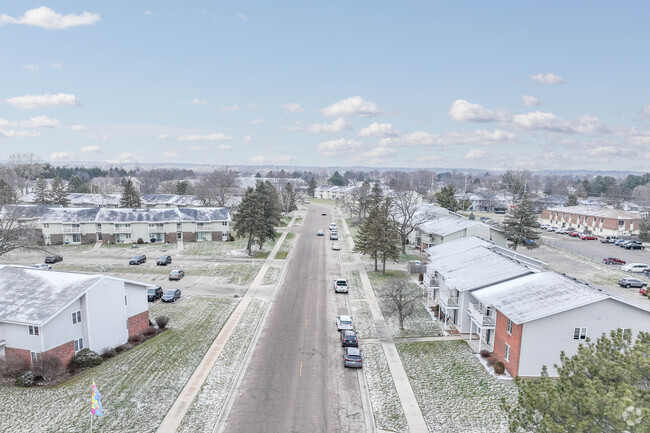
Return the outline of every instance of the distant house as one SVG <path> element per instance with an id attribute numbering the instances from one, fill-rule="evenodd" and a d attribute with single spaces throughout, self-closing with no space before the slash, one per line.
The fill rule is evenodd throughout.
<path id="1" fill-rule="evenodd" d="M 553 195 L 543 196 L 531 195 L 529 197 L 535 208 L 538 212 L 548 208 L 553 208 L 562 206 L 566 206 L 569 200 L 567 196 L 561 195 Z"/>
<path id="2" fill-rule="evenodd" d="M 546 209 L 542 211 L 541 220 L 543 224 L 548 224 L 559 227 L 575 229 L 579 231 L 588 231 L 599 236 L 632 236 L 638 234 L 642 220 L 641 215 L 614 209 L 592 207 L 580 205 L 580 206 L 559 207 Z"/>
<path id="3" fill-rule="evenodd" d="M 458 200 L 466 200 L 471 203 L 467 210 L 477 211 L 492 212 L 495 207 L 505 207 L 505 203 L 496 196 L 486 192 L 473 192 L 475 193 L 455 194 L 455 198 Z"/>
<path id="4" fill-rule="evenodd" d="M 103 275 L 91 275 L 69 272 L 48 271 L 16 266 L 0 265 L 0 357 L 20 357 L 31 363 L 44 353 L 58 357 L 65 366 L 81 348 L 87 348 L 100 353 L 105 348 L 117 346 L 126 342 L 130 336 L 142 333 L 149 325 L 149 317 L 146 290 L 150 285 L 125 279 Z"/>

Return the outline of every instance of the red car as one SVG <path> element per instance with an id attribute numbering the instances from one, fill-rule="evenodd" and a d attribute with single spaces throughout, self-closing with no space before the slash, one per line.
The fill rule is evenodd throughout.
<path id="1" fill-rule="evenodd" d="M 648 292 L 648 288 L 646 287 L 642 287 L 641 289 L 640 287 L 639 293 L 644 296 L 647 296 Z"/>
<path id="2" fill-rule="evenodd" d="M 580 239 L 585 240 L 595 240 L 598 238 L 594 235 L 590 234 L 582 234 L 581 236 L 580 234 Z"/>
<path id="3" fill-rule="evenodd" d="M 618 265 L 622 265 L 626 264 L 626 261 L 624 260 L 613 257 L 607 257 L 602 259 L 604 264 L 613 265 L 611 264 Z"/>
<path id="4" fill-rule="evenodd" d="M 580 236 L 579 232 L 575 231 L 570 231 L 569 234 L 569 236 L 574 237 L 578 237 Z"/>

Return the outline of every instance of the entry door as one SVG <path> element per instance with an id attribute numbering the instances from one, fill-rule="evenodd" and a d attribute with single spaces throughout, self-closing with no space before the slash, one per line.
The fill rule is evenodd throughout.
<path id="1" fill-rule="evenodd" d="M 182 232 L 177 232 L 177 240 L 182 240 Z"/>
<path id="2" fill-rule="evenodd" d="M 102 241 L 102 234 L 103 233 L 99 232 L 97 234 L 97 240 L 98 242 Z"/>

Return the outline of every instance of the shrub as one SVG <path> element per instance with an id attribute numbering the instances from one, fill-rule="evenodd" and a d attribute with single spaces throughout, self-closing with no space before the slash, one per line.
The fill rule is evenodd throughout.
<path id="1" fill-rule="evenodd" d="M 497 362 L 497 358 L 493 355 L 489 355 L 487 359 L 487 364 L 488 366 L 492 366 Z"/>
<path id="2" fill-rule="evenodd" d="M 27 370 L 29 369 L 29 362 L 25 358 L 14 356 L 5 356 L 5 359 L 0 358 L 0 376 L 11 378 L 16 378 Z"/>
<path id="3" fill-rule="evenodd" d="M 32 371 L 36 377 L 41 377 L 44 381 L 49 382 L 61 376 L 66 371 L 60 359 L 53 355 L 45 353 L 40 355 L 32 364 Z"/>
<path id="4" fill-rule="evenodd" d="M 30 371 L 28 370 L 23 373 L 17 378 L 16 377 L 15 384 L 16 386 L 25 387 L 30 387 L 34 385 L 35 375 Z"/>
<path id="5" fill-rule="evenodd" d="M 165 329 L 167 326 L 170 320 L 168 316 L 159 316 L 155 318 L 155 321 L 159 329 Z"/>
<path id="6" fill-rule="evenodd" d="M 146 337 L 149 337 L 154 335 L 158 333 L 157 332 L 155 328 L 148 328 L 143 331 L 142 335 Z"/>
<path id="7" fill-rule="evenodd" d="M 488 350 L 484 349 L 480 351 L 480 356 L 483 358 L 488 358 L 491 354 L 492 353 Z"/>
<path id="8" fill-rule="evenodd" d="M 154 325 L 154 321 L 153 323 L 150 317 L 149 320 L 149 327 L 153 327 Z"/>
<path id="9" fill-rule="evenodd" d="M 87 368 L 99 365 L 104 361 L 101 356 L 95 352 L 87 348 L 84 349 L 82 349 L 72 358 L 71 363 L 75 367 L 80 369 Z"/>
<path id="10" fill-rule="evenodd" d="M 505 366 L 503 362 L 499 361 L 494 364 L 494 370 L 495 374 L 501 375 L 504 374 L 505 370 Z"/>
<path id="11" fill-rule="evenodd" d="M 115 348 L 109 347 L 103 349 L 101 356 L 104 360 L 109 359 L 115 356 L 116 356 L 117 352 Z"/>
<path id="12" fill-rule="evenodd" d="M 128 341 L 131 343 L 139 343 L 145 340 L 145 338 L 142 334 L 139 334 L 129 337 Z"/>
<path id="13" fill-rule="evenodd" d="M 138 238 L 137 243 L 138 244 L 144 244 L 144 242 L 142 238 Z"/>
<path id="14" fill-rule="evenodd" d="M 228 241 L 232 242 L 236 240 L 235 239 L 233 235 L 231 234 L 229 234 L 228 237 Z"/>
<path id="15" fill-rule="evenodd" d="M 119 353 L 123 352 L 127 349 L 125 344 L 117 346 L 113 349 L 115 349 L 115 352 L 119 354 Z"/>

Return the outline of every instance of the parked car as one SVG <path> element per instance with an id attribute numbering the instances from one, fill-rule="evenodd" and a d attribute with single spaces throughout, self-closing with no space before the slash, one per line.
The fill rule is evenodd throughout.
<path id="1" fill-rule="evenodd" d="M 181 290 L 179 289 L 168 289 L 162 297 L 161 300 L 163 302 L 174 302 L 181 297 Z"/>
<path id="2" fill-rule="evenodd" d="M 150 302 L 154 302 L 158 299 L 162 298 L 163 294 L 163 291 L 161 287 L 151 287 L 147 289 L 147 293 L 148 301 Z"/>
<path id="3" fill-rule="evenodd" d="M 304 199 L 303 202 L 305 204 L 310 204 L 311 202 L 310 200 L 306 199 Z"/>
<path id="4" fill-rule="evenodd" d="M 318 230 L 317 232 L 317 236 L 324 236 L 324 231 L 322 230 Z"/>
<path id="5" fill-rule="evenodd" d="M 648 288 L 647 286 L 645 287 L 640 288 L 639 293 L 644 296 L 647 296 L 648 294 Z"/>
<path id="6" fill-rule="evenodd" d="M 568 236 L 575 237 L 579 237 L 580 235 L 581 234 L 577 231 L 573 230 L 568 233 L 570 235 Z"/>
<path id="7" fill-rule="evenodd" d="M 614 244 L 618 246 L 622 243 L 626 241 L 626 240 L 619 238 L 614 241 Z"/>
<path id="8" fill-rule="evenodd" d="M 335 279 L 334 282 L 334 289 L 336 293 L 348 293 L 348 284 L 346 279 Z"/>
<path id="9" fill-rule="evenodd" d="M 330 232 L 330 240 L 338 240 L 338 234 L 336 232 L 332 232 L 331 234 Z"/>
<path id="10" fill-rule="evenodd" d="M 636 263 L 629 263 L 631 264 L 622 265 L 621 270 L 628 272 L 637 273 L 641 273 L 645 271 L 643 270 L 650 269 L 650 267 L 648 264 Z"/>
<path id="11" fill-rule="evenodd" d="M 635 241 L 630 240 L 626 240 L 622 242 L 617 245 L 622 248 L 627 248 L 628 245 L 635 242 Z"/>
<path id="12" fill-rule="evenodd" d="M 604 236 L 600 238 L 600 242 L 605 243 L 614 243 L 621 238 L 617 236 Z"/>
<path id="13" fill-rule="evenodd" d="M 561 234 L 569 234 L 569 230 L 567 229 L 561 228 L 556 230 L 556 233 Z"/>
<path id="14" fill-rule="evenodd" d="M 51 268 L 52 267 L 47 264 L 43 263 L 41 264 L 37 264 L 33 265 L 33 268 L 41 270 L 50 270 Z"/>
<path id="15" fill-rule="evenodd" d="M 329 225 L 329 229 L 332 230 L 336 230 L 337 228 L 337 226 L 335 222 L 331 222 Z"/>
<path id="16" fill-rule="evenodd" d="M 336 321 L 338 331 L 349 330 L 354 330 L 353 325 L 352 319 L 350 316 L 346 315 L 339 315 L 341 316 L 337 316 Z"/>
<path id="17" fill-rule="evenodd" d="M 362 366 L 362 361 L 361 350 L 357 347 L 345 347 L 343 352 L 344 362 L 344 367 L 348 367 L 361 368 Z"/>
<path id="18" fill-rule="evenodd" d="M 161 266 L 165 266 L 172 263 L 172 260 L 171 256 L 167 255 L 163 256 L 161 256 L 157 261 L 157 265 Z"/>
<path id="19" fill-rule="evenodd" d="M 53 264 L 59 262 L 63 260 L 63 257 L 59 255 L 48 255 L 47 257 L 46 255 L 44 262 L 47 264 Z"/>
<path id="20" fill-rule="evenodd" d="M 636 241 L 632 241 L 632 242 L 626 244 L 625 248 L 628 249 L 632 250 L 633 249 L 638 249 L 642 250 L 645 249 L 644 245 L 640 242 Z"/>
<path id="21" fill-rule="evenodd" d="M 129 262 L 130 265 L 139 265 L 146 262 L 146 256 L 144 255 L 136 255 L 132 257 Z"/>
<path id="22" fill-rule="evenodd" d="M 337 251 L 341 250 L 340 249 L 340 244 L 336 242 L 332 244 L 332 250 Z"/>
<path id="23" fill-rule="evenodd" d="M 581 240 L 596 240 L 597 238 L 595 235 L 591 234 L 583 233 L 580 237 Z"/>
<path id="24" fill-rule="evenodd" d="M 632 287 L 639 288 L 643 288 L 647 287 L 647 282 L 645 282 L 637 278 L 628 277 L 624 277 L 619 280 L 618 283 L 621 287 L 631 288 Z"/>
<path id="25" fill-rule="evenodd" d="M 612 265 L 625 265 L 626 263 L 626 261 L 618 258 L 612 257 L 607 257 L 602 259 L 604 264 Z"/>
<path id="26" fill-rule="evenodd" d="M 328 214 L 324 211 L 323 210 L 321 215 L 323 216 L 326 216 Z"/>
<path id="27" fill-rule="evenodd" d="M 354 331 L 350 330 L 343 330 L 345 331 L 341 331 L 340 336 L 342 347 L 358 347 L 358 339 Z"/>
<path id="28" fill-rule="evenodd" d="M 183 270 L 172 270 L 169 275 L 169 280 L 179 280 L 183 278 L 184 276 L 185 275 Z"/>

